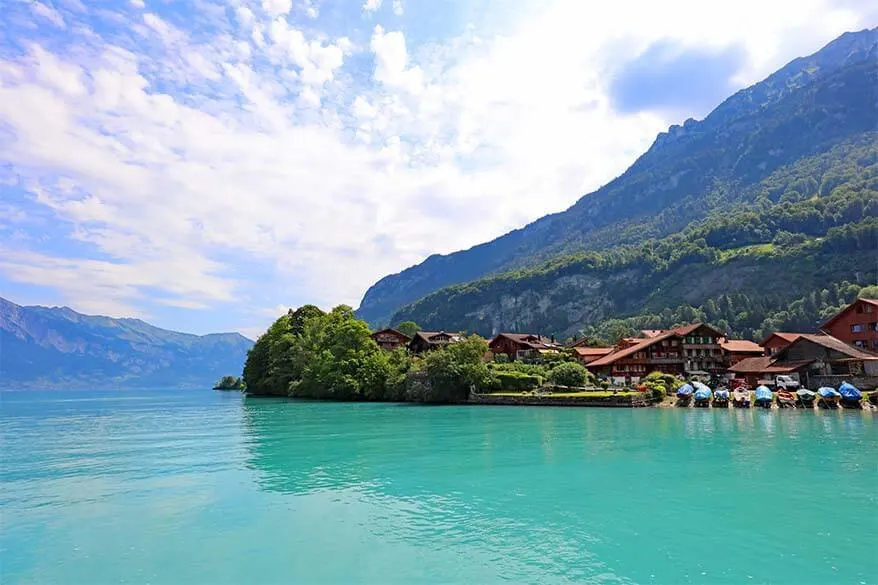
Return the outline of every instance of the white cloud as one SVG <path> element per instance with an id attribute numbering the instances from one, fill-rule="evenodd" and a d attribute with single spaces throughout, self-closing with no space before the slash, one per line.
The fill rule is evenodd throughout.
<path id="1" fill-rule="evenodd" d="M 392 0 L 392 7 L 394 14 L 398 16 L 402 16 L 404 12 L 402 0 Z"/>
<path id="2" fill-rule="evenodd" d="M 289 13 L 292 7 L 292 0 L 262 0 L 262 7 L 265 12 L 272 17 L 284 15 Z"/>
<path id="3" fill-rule="evenodd" d="M 131 7 L 132 6 L 136 8 L 141 9 L 145 8 L 145 1 L 143 0 L 130 0 Z"/>
<path id="4" fill-rule="evenodd" d="M 382 0 L 366 0 L 362 6 L 362 10 L 366 12 L 374 12 L 381 8 Z"/>
<path id="5" fill-rule="evenodd" d="M 34 14 L 43 18 L 60 28 L 66 28 L 66 24 L 61 14 L 53 8 L 37 0 L 32 0 L 31 5 Z"/>
<path id="6" fill-rule="evenodd" d="M 812 51 L 844 30 L 865 25 L 853 9 L 837 9 L 821 1 L 764 3 L 751 0 L 713 7 L 710 16 L 689 0 L 650 4 L 621 0 L 596 7 L 569 0 L 539 6 L 501 34 L 480 38 L 478 29 L 434 47 L 379 26 L 344 39 L 312 28 L 323 20 L 298 22 L 311 6 L 286 0 L 236 4 L 212 38 L 176 27 L 156 13 L 137 15 L 143 36 L 122 44 L 119 30 L 67 52 L 49 42 L 32 44 L 24 57 L 0 56 L 0 181 L 25 186 L 31 204 L 54 216 L 53 235 L 72 245 L 52 253 L 6 242 L 0 253 L 0 274 L 9 280 L 62 289 L 80 310 L 137 314 L 148 296 L 178 306 L 215 306 L 265 297 L 257 306 L 309 302 L 354 304 L 370 283 L 437 252 L 446 253 L 479 243 L 549 212 L 557 211 L 623 171 L 671 121 L 649 112 L 625 114 L 613 110 L 606 84 L 621 60 L 633 58 L 654 42 L 667 38 L 684 47 L 742 47 L 747 57 L 735 83 L 750 84 L 801 52 L 804 38 Z M 362 73 L 358 52 L 375 58 L 371 77 Z M 377 11 L 381 2 L 369 0 L 362 10 Z"/>

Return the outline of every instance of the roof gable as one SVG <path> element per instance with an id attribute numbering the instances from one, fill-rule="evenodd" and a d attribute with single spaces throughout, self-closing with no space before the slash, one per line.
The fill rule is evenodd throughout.
<path id="1" fill-rule="evenodd" d="M 857 306 L 866 305 L 872 307 L 873 314 L 878 315 L 878 300 L 861 298 L 854 301 L 825 322 L 820 327 L 821 330 L 825 330 L 842 317 L 851 311 L 856 309 Z"/>
<path id="2" fill-rule="evenodd" d="M 674 331 L 668 331 L 658 336 L 640 340 L 640 342 L 619 350 L 613 352 L 588 364 L 590 366 L 597 366 L 610 365 L 621 359 L 626 358 L 638 352 L 648 348 L 664 340 L 671 338 L 682 338 L 680 334 Z"/>
<path id="3" fill-rule="evenodd" d="M 850 358 L 861 359 L 874 359 L 876 355 L 847 344 L 833 336 L 827 335 L 804 334 L 777 355 L 776 361 L 781 361 L 794 348 L 806 343 L 811 343 L 842 354 Z"/>

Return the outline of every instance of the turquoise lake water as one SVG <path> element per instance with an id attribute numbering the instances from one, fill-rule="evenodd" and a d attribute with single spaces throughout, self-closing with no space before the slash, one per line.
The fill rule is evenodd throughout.
<path id="1" fill-rule="evenodd" d="M 255 583 L 443 583 L 878 584 L 878 417 L 870 413 L 728 410 L 512 408 L 312 403 L 253 398 L 207 391 L 10 392 L 0 395 L 2 466 L 0 493 L 0 583 L 17 583 Z"/>

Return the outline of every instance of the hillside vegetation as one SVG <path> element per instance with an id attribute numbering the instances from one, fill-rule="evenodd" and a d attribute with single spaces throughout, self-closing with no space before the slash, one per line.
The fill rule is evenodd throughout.
<path id="1" fill-rule="evenodd" d="M 767 312 L 726 319 L 734 331 L 756 336 L 767 324 L 762 324 L 789 303 L 844 281 L 863 287 L 876 281 L 876 225 L 878 188 L 878 29 L 843 35 L 813 55 L 793 61 L 767 79 L 730 97 L 701 122 L 691 120 L 664 133 L 624 174 L 568 209 L 475 248 L 446 256 L 434 256 L 419 265 L 382 279 L 367 292 L 357 313 L 375 326 L 412 319 L 428 329 L 467 330 L 487 335 L 500 330 L 530 330 L 567 335 L 614 318 L 657 315 L 666 310 L 695 309 L 726 294 L 742 294 Z M 818 321 L 818 313 L 810 313 L 806 320 Z"/>

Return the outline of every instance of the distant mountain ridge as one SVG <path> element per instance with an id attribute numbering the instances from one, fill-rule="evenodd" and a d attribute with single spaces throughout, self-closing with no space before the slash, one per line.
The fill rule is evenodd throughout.
<path id="1" fill-rule="evenodd" d="M 658 135 L 653 145 L 620 176 L 562 212 L 549 215 L 487 243 L 447 255 L 432 255 L 420 264 L 377 281 L 366 293 L 356 314 L 377 327 L 404 318 L 424 317 L 411 304 L 445 288 L 524 268 L 533 268 L 559 256 L 640 244 L 650 239 L 668 237 L 697 222 L 760 198 L 754 190 L 773 173 L 878 129 L 878 27 L 854 33 L 845 33 L 814 54 L 794 60 L 764 80 L 729 97 L 702 121 L 689 120 Z M 453 305 L 445 311 L 430 313 L 430 323 L 455 318 Z M 494 322 L 501 327 L 509 325 L 502 320 Z"/>
<path id="2" fill-rule="evenodd" d="M 209 388 L 223 375 L 240 374 L 247 352 L 254 342 L 237 333 L 224 333 L 197 335 L 166 330 L 151 325 L 139 319 L 84 315 L 66 307 L 21 306 L 0 297 L 0 388 L 29 388 L 176 387 Z"/>

